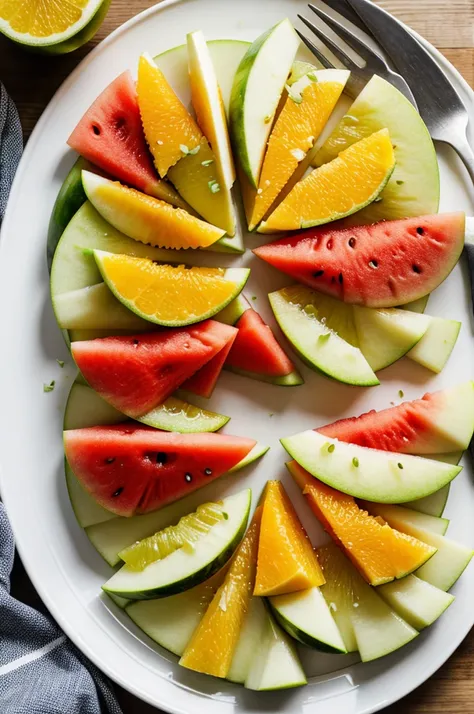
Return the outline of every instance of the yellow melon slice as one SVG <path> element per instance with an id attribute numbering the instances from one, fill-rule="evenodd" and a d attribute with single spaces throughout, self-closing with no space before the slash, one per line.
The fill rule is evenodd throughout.
<path id="1" fill-rule="evenodd" d="M 336 159 L 314 170 L 305 178 L 298 182 L 267 220 L 260 225 L 258 232 L 265 233 L 302 229 L 330 222 L 352 214 L 374 201 L 387 183 L 395 164 L 394 152 L 388 131 L 383 129 L 354 144 L 339 154 Z"/>
<path id="2" fill-rule="evenodd" d="M 268 480 L 263 497 L 263 509 L 258 554 L 258 561 L 254 595 L 259 596 L 269 596 L 285 594 L 322 585 L 325 581 L 311 543 L 281 482 Z"/>
<path id="3" fill-rule="evenodd" d="M 270 136 L 257 191 L 254 198 L 254 204 L 249 223 L 249 230 L 253 230 L 258 225 L 308 152 L 314 145 L 330 116 L 342 93 L 350 73 L 344 70 L 322 70 L 317 72 L 315 68 L 288 88 L 286 99 Z"/>

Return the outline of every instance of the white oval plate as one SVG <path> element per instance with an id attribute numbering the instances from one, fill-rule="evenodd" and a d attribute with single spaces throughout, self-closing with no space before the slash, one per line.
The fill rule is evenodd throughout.
<path id="1" fill-rule="evenodd" d="M 473 624 L 474 568 L 469 568 L 454 589 L 456 601 L 439 622 L 399 652 L 367 665 L 348 658 L 304 652 L 309 686 L 285 692 L 260 694 L 179 668 L 174 658 L 147 639 L 115 606 L 99 596 L 101 586 L 111 573 L 76 523 L 65 488 L 61 434 L 63 407 L 75 372 L 51 310 L 45 255 L 47 227 L 54 200 L 74 157 L 66 146 L 67 137 L 91 101 L 119 73 L 129 66 L 135 71 L 138 55 L 145 50 L 155 54 L 182 43 L 187 32 L 202 27 L 208 39 L 231 38 L 251 40 L 286 15 L 296 22 L 296 13 L 306 6 L 296 0 L 224 2 L 220 0 L 166 1 L 129 21 L 87 56 L 55 95 L 28 142 L 15 182 L 3 227 L 0 256 L 0 305 L 3 341 L 0 375 L 1 414 L 0 427 L 1 492 L 11 519 L 21 557 L 36 588 L 54 617 L 77 646 L 109 676 L 143 700 L 170 712 L 221 714 L 275 711 L 310 714 L 324 708 L 325 714 L 366 714 L 381 709 L 419 685 L 442 664 L 463 639 Z M 431 299 L 428 312 L 463 320 L 463 330 L 447 369 L 439 377 L 406 360 L 382 373 L 383 385 L 373 390 L 352 388 L 326 380 L 302 366 L 306 386 L 284 389 L 224 374 L 210 408 L 233 415 L 228 432 L 252 436 L 273 447 L 261 463 L 241 477 L 232 476 L 201 492 L 204 498 L 251 484 L 255 502 L 267 478 L 282 478 L 317 545 L 323 537 L 284 468 L 285 456 L 277 437 L 397 401 L 400 388 L 408 399 L 473 377 L 471 310 L 465 266 L 459 266 Z M 452 520 L 449 536 L 474 546 L 474 483 L 467 461 L 463 472 L 453 485 L 446 513 Z M 441 151 L 443 210 L 463 209 L 472 214 L 467 176 L 450 150 Z M 248 254 L 241 262 L 252 264 L 253 272 L 246 294 L 257 296 L 256 307 L 272 324 L 266 293 L 285 284 L 284 278 Z M 434 52 L 473 110 L 472 93 L 454 69 Z M 56 390 L 44 395 L 42 384 L 56 378 Z M 67 361 L 64 371 L 56 363 L 57 357 Z"/>

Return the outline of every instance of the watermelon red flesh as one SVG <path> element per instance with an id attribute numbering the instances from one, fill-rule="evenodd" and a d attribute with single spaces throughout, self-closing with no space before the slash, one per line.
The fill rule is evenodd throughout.
<path id="1" fill-rule="evenodd" d="M 236 324 L 238 334 L 226 362 L 227 367 L 273 377 L 286 376 L 294 371 L 295 367 L 278 343 L 271 329 L 254 309 L 250 308 L 244 312 Z"/>
<path id="2" fill-rule="evenodd" d="M 201 323 L 184 328 L 167 329 L 157 332 L 127 336 L 116 336 L 72 343 L 71 351 L 79 369 L 90 386 L 110 404 L 132 418 L 142 416 L 163 402 L 187 379 L 207 363 L 225 347 L 235 331 L 232 327 L 210 319 Z"/>
<path id="3" fill-rule="evenodd" d="M 185 434 L 162 432 L 152 428 L 125 423 L 120 425 L 78 429 L 64 432 L 64 441 L 66 457 L 73 472 L 88 492 L 105 508 L 121 516 L 131 516 L 150 512 L 180 498 L 205 485 L 228 471 L 245 457 L 257 442 L 251 439 L 211 433 Z"/>
<path id="4" fill-rule="evenodd" d="M 438 423 L 449 417 L 448 411 L 449 407 L 446 397 L 448 389 L 437 392 L 425 394 L 421 399 L 405 402 L 397 406 L 378 411 L 372 410 L 358 417 L 346 418 L 316 429 L 318 432 L 341 441 L 376 449 L 402 453 L 421 454 L 433 454 L 452 451 L 457 447 L 444 438 L 437 427 Z"/>
<path id="5" fill-rule="evenodd" d="M 213 392 L 226 360 L 238 333 L 237 328 L 232 328 L 233 332 L 224 348 L 191 377 L 182 384 L 182 388 L 199 396 L 209 399 Z"/>
<path id="6" fill-rule="evenodd" d="M 373 225 L 339 229 L 328 226 L 309 230 L 294 236 L 284 238 L 253 250 L 259 257 L 309 287 L 348 303 L 364 305 L 370 307 L 387 307 L 401 305 L 424 296 L 436 288 L 449 274 L 458 260 L 463 249 L 465 229 L 465 216 L 461 212 L 382 222 Z"/>
<path id="7" fill-rule="evenodd" d="M 153 196 L 160 181 L 155 171 L 144 137 L 134 81 L 130 72 L 126 71 L 120 75 L 101 93 L 78 123 L 68 140 L 69 146 L 110 175 Z"/>

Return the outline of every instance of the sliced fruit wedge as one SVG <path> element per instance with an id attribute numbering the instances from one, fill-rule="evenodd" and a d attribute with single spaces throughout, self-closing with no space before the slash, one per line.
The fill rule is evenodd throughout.
<path id="1" fill-rule="evenodd" d="M 368 509 L 374 514 L 383 518 L 393 527 L 401 531 L 419 539 L 437 549 L 436 555 L 416 572 L 417 577 L 444 591 L 448 591 L 462 574 L 474 555 L 473 550 L 430 530 L 419 526 L 414 518 L 413 512 L 406 508 L 383 504 L 367 504 Z"/>
<path id="2" fill-rule="evenodd" d="M 189 208 L 172 186 L 165 181 L 158 179 L 145 141 L 140 115 L 135 83 L 129 70 L 121 74 L 100 94 L 81 119 L 68 139 L 68 145 L 107 174 L 152 196 L 184 209 Z"/>
<path id="3" fill-rule="evenodd" d="M 369 584 L 375 586 L 405 577 L 420 567 L 436 553 L 436 548 L 430 546 L 417 539 L 393 529 L 385 523 L 380 521 L 358 506 L 353 498 L 327 486 L 316 479 L 298 465 L 287 464 L 290 472 L 303 493 L 308 504 L 325 529 L 343 550 Z M 352 464 L 357 469 L 357 461 Z M 422 518 L 423 514 L 416 514 Z"/>
<path id="4" fill-rule="evenodd" d="M 211 268 L 159 265 L 146 258 L 137 258 L 121 254 L 114 254 L 94 249 L 94 257 L 100 270 L 102 277 L 115 296 L 127 307 L 144 319 L 163 326 L 174 327 L 189 325 L 211 317 L 228 305 L 242 290 L 251 271 L 243 268 Z"/>
<path id="5" fill-rule="evenodd" d="M 418 631 L 434 623 L 454 601 L 454 597 L 425 581 L 413 575 L 410 575 L 403 580 L 382 585 L 377 589 L 377 593 L 407 622 Z"/>
<path id="6" fill-rule="evenodd" d="M 303 229 L 327 223 L 355 213 L 376 199 L 387 183 L 393 171 L 395 160 L 389 132 L 385 128 L 360 141 L 339 154 L 333 161 L 313 171 L 305 178 L 298 182 L 288 195 L 259 227 L 257 232 L 264 233 Z"/>
<path id="7" fill-rule="evenodd" d="M 182 389 L 205 398 L 210 398 L 216 386 L 219 377 L 237 336 L 238 332 L 234 327 L 235 332 L 229 339 L 224 347 L 212 358 L 192 376 L 182 383 L 181 388 Z"/>
<path id="8" fill-rule="evenodd" d="M 345 443 L 314 431 L 305 431 L 290 437 L 281 439 L 281 443 L 291 456 L 312 475 L 328 485 L 356 498 L 366 499 L 382 503 L 400 503 L 423 497 L 438 490 L 454 479 L 461 470 L 461 467 L 410 455 L 394 453 Z"/>
<path id="9" fill-rule="evenodd" d="M 420 399 L 405 402 L 399 405 L 377 412 L 373 410 L 358 417 L 338 420 L 332 424 L 317 428 L 320 433 L 342 441 L 394 452 L 418 454 L 432 454 L 434 458 L 443 452 L 457 452 L 468 448 L 474 429 L 474 382 L 467 382 L 454 387 L 426 394 Z M 451 461 L 456 464 L 460 458 L 460 454 L 456 453 Z"/>
<path id="10" fill-rule="evenodd" d="M 132 336 L 117 336 L 72 343 L 71 351 L 78 367 L 89 385 L 104 399 L 117 409 L 132 418 L 141 417 L 163 403 L 181 385 L 235 340 L 236 328 L 211 320 L 189 328 L 178 328 L 171 330 L 139 334 Z"/>
<path id="11" fill-rule="evenodd" d="M 226 678 L 230 681 L 237 683 L 244 684 L 250 673 L 255 652 L 259 650 L 264 635 L 268 617 L 267 610 L 263 599 L 252 596 L 248 610 L 244 617 L 239 636 L 232 659 L 231 665 Z"/>
<path id="12" fill-rule="evenodd" d="M 346 654 L 347 652 L 343 639 L 335 622 L 330 609 L 319 588 L 315 587 L 304 591 L 268 598 L 273 613 L 277 621 L 286 632 L 295 639 L 305 645 L 324 652 L 339 654 Z"/>
<path id="13" fill-rule="evenodd" d="M 267 610 L 266 615 L 266 621 L 259 649 L 255 651 L 245 685 L 247 689 L 259 691 L 266 691 L 287 689 L 305 685 L 307 681 L 294 643 L 276 623 Z"/>
<path id="14" fill-rule="evenodd" d="M 439 174 L 437 157 L 433 142 L 420 115 L 409 101 L 390 83 L 375 74 L 349 109 L 344 117 L 316 155 L 314 165 L 319 166 L 333 160 L 344 149 L 370 134 L 384 128 L 388 128 L 394 147 L 396 163 L 392 177 L 381 195 L 382 201 L 370 205 L 351 218 L 351 223 L 368 224 L 383 220 L 389 220 L 438 212 L 439 201 Z"/>
<path id="15" fill-rule="evenodd" d="M 300 286 L 292 286 L 269 294 L 270 303 L 279 326 L 302 360 L 310 367 L 341 382 L 361 386 L 371 386 L 378 385 L 379 381 L 358 346 L 358 339 L 354 324 L 352 307 L 328 297 L 320 295 Z"/>
<path id="16" fill-rule="evenodd" d="M 441 372 L 445 366 L 455 346 L 461 327 L 461 323 L 457 321 L 436 317 L 430 317 L 430 322 L 426 332 L 421 339 L 406 355 L 410 359 L 422 365 L 436 373 Z"/>
<path id="17" fill-rule="evenodd" d="M 249 224 L 249 230 L 253 231 L 267 213 L 283 188 L 308 152 L 313 146 L 327 122 L 344 88 L 350 73 L 345 70 L 318 70 L 309 64 L 307 72 L 287 89 L 283 105 L 270 135 L 259 180 L 258 189 L 255 193 L 253 209 Z"/>
<path id="18" fill-rule="evenodd" d="M 303 384 L 304 381 L 294 364 L 288 357 L 277 341 L 271 329 L 254 309 L 249 306 L 234 324 L 238 329 L 238 333 L 226 361 L 226 369 L 233 372 L 250 378 L 283 386 L 293 386 Z"/>
<path id="19" fill-rule="evenodd" d="M 180 664 L 189 669 L 218 677 L 225 678 L 229 673 L 243 623 L 250 606 L 255 580 L 255 572 L 262 508 L 257 508 L 248 530 L 231 562 L 223 583 L 216 593 L 181 657 Z"/>
<path id="20" fill-rule="evenodd" d="M 243 171 L 251 185 L 257 189 L 268 138 L 276 111 L 299 45 L 299 39 L 289 19 L 285 19 L 277 24 L 261 35 L 253 42 L 242 59 L 235 75 L 230 102 L 230 130 L 235 156 L 239 156 L 239 162 Z"/>
<path id="21" fill-rule="evenodd" d="M 442 517 L 449 496 L 450 484 L 448 485 L 434 493 L 424 498 L 406 502 L 405 506 L 416 511 L 437 517 Z M 435 453 L 432 458 L 436 458 Z"/>
<path id="22" fill-rule="evenodd" d="M 87 197 L 104 219 L 117 229 L 135 240 L 158 247 L 175 249 L 186 248 L 207 248 L 224 236 L 224 231 L 191 215 L 185 210 L 173 207 L 170 204 L 116 182 L 107 179 L 83 170 L 82 181 Z"/>
<path id="23" fill-rule="evenodd" d="M 250 508 L 251 494 L 250 489 L 226 498 L 219 504 L 223 514 L 228 514 L 218 521 L 191 546 L 179 547 L 164 558 L 153 562 L 142 570 L 137 570 L 126 564 L 107 581 L 103 588 L 107 592 L 134 600 L 153 599 L 183 592 L 205 581 L 225 564 L 242 538 L 246 528 Z"/>
<path id="24" fill-rule="evenodd" d="M 204 614 L 216 591 L 221 584 L 225 576 L 225 567 L 209 579 L 189 590 L 169 597 L 151 600 L 131 602 L 126 608 L 126 612 L 139 628 L 158 644 L 178 656 L 182 655 L 186 646 Z"/>
<path id="25" fill-rule="evenodd" d="M 187 42 L 189 77 L 193 107 L 196 113 L 198 123 L 203 133 L 207 138 L 215 155 L 216 167 L 220 176 L 220 182 L 226 189 L 230 190 L 235 180 L 235 169 L 231 149 L 224 106 L 220 89 L 210 51 L 201 30 L 187 34 Z"/>
<path id="26" fill-rule="evenodd" d="M 402 618 L 378 595 L 378 591 L 367 584 L 352 564 L 334 544 L 320 547 L 317 551 L 326 579 L 326 583 L 321 590 L 332 612 L 349 652 L 359 650 L 362 661 L 370 661 L 386 655 L 398 649 L 415 638 L 418 632 Z"/>
<path id="27" fill-rule="evenodd" d="M 270 596 L 290 593 L 321 585 L 324 581 L 313 547 L 281 482 L 277 481 L 268 481 L 262 499 L 262 518 L 258 551 L 258 560 L 254 596 Z"/>

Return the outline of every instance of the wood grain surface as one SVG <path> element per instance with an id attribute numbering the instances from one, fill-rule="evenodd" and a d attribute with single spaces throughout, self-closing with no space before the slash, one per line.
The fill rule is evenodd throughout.
<path id="1" fill-rule="evenodd" d="M 106 19 L 93 41 L 73 54 L 57 58 L 29 54 L 0 37 L 0 77 L 18 107 L 26 140 L 42 112 L 58 87 L 90 49 L 114 29 L 134 15 L 155 3 L 145 0 L 113 0 Z M 434 44 L 459 70 L 474 88 L 474 0 L 376 0 L 380 5 L 404 21 Z M 404 699 L 384 710 L 384 714 L 474 714 L 474 630 L 469 635 L 448 662 L 423 685 Z M 14 570 L 13 595 L 35 605 L 35 594 L 21 566 L 18 562 Z M 143 703 L 117 687 L 117 691 L 124 714 L 156 714 L 157 710 Z M 227 2 L 238 2 L 238 0 L 222 0 L 223 6 Z M 255 0 L 263 3 L 272 0 Z"/>

